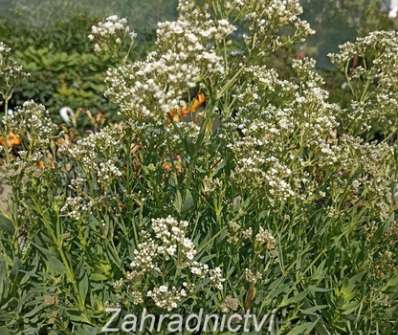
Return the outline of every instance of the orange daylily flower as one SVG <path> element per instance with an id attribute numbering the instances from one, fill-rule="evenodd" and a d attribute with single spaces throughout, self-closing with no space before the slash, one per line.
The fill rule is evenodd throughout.
<path id="1" fill-rule="evenodd" d="M 192 102 L 190 106 L 186 106 L 182 108 L 178 109 L 174 109 L 170 112 L 168 114 L 169 119 L 174 122 L 179 122 L 184 118 L 190 114 L 193 113 L 197 112 L 198 109 L 205 104 L 206 100 L 206 96 L 201 93 L 197 95 L 197 96 Z"/>
<path id="2" fill-rule="evenodd" d="M 0 137 L 0 145 L 2 146 L 6 146 L 10 148 L 12 148 L 21 144 L 22 142 L 20 137 L 16 134 L 12 132 L 10 132 L 5 140 L 3 137 Z"/>
<path id="3" fill-rule="evenodd" d="M 198 94 L 196 98 L 194 100 L 192 104 L 191 109 L 195 112 L 202 106 L 205 104 L 206 100 L 206 99 L 205 95 L 201 93 L 202 94 Z"/>

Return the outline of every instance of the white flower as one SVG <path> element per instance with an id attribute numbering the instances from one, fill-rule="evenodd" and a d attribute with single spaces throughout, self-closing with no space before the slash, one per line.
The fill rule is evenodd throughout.
<path id="1" fill-rule="evenodd" d="M 117 15 L 111 15 L 113 16 L 109 16 L 107 19 L 107 21 L 110 21 L 117 22 L 119 18 Z"/>
<path id="2" fill-rule="evenodd" d="M 162 293 L 164 293 L 168 292 L 168 286 L 163 285 L 159 287 L 159 291 Z"/>
<path id="3" fill-rule="evenodd" d="M 97 42 L 94 46 L 94 52 L 99 53 L 104 52 L 108 50 L 113 50 L 114 43 L 119 46 L 122 45 L 125 38 L 129 38 L 133 41 L 135 37 L 135 33 L 130 31 L 130 29 L 125 18 L 120 19 L 118 16 L 114 15 L 109 17 L 95 25 L 91 29 L 91 34 L 89 35 L 89 39 Z"/>

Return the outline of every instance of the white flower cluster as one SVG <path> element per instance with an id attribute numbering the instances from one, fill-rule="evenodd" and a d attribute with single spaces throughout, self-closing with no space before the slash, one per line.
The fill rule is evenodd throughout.
<path id="1" fill-rule="evenodd" d="M 217 50 L 216 45 L 234 31 L 235 27 L 226 20 L 214 20 L 197 9 L 188 12 L 187 7 L 191 8 L 192 1 L 181 1 L 179 7 L 180 15 L 178 21 L 159 23 L 157 31 L 156 51 L 149 54 L 145 61 L 140 61 L 130 65 L 125 65 L 109 71 L 107 81 L 109 88 L 106 94 L 129 116 L 137 117 L 148 116 L 164 119 L 167 113 L 186 106 L 193 97 L 191 91 L 199 88 L 202 82 L 213 77 L 217 78 L 223 76 L 225 67 L 224 60 Z"/>
<path id="2" fill-rule="evenodd" d="M 3 123 L 7 129 L 11 130 L 23 137 L 28 134 L 29 134 L 29 145 L 31 149 L 39 150 L 39 148 L 46 147 L 50 144 L 55 134 L 57 127 L 51 120 L 48 112 L 43 105 L 38 104 L 33 101 L 26 101 L 21 108 L 17 109 L 14 113 L 5 115 L 3 119 Z"/>
<path id="3" fill-rule="evenodd" d="M 255 241 L 257 245 L 257 247 L 260 247 L 265 246 L 268 251 L 273 251 L 276 247 L 276 240 L 270 232 L 262 227 L 260 227 L 260 229 L 255 238 Z"/>
<path id="4" fill-rule="evenodd" d="M 187 291 L 183 288 L 179 290 L 175 287 L 170 288 L 166 285 L 163 285 L 157 288 L 156 287 L 152 290 L 148 291 L 147 296 L 151 298 L 154 302 L 156 306 L 162 309 L 169 311 L 169 312 L 177 308 L 179 303 L 187 296 Z"/>
<path id="5" fill-rule="evenodd" d="M 3 61 L 4 63 L 6 56 L 7 58 L 11 51 L 11 50 L 7 45 L 2 42 L 0 42 L 0 64 L 3 64 Z"/>
<path id="6" fill-rule="evenodd" d="M 327 103 L 328 93 L 320 87 L 322 80 L 313 71 L 314 63 L 308 60 L 294 62 L 293 69 L 301 80 L 297 83 L 279 79 L 275 71 L 256 66 L 247 68 L 244 72 L 245 80 L 243 85 L 236 87 L 235 106 L 237 115 L 233 118 L 231 124 L 226 129 L 228 133 L 224 137 L 230 137 L 232 127 L 239 130 L 241 135 L 237 138 L 230 138 L 231 142 L 227 145 L 232 151 L 236 158 L 235 179 L 242 182 L 243 188 L 247 183 L 247 179 L 252 180 L 251 186 L 256 184 L 266 192 L 271 203 L 275 200 L 285 201 L 294 197 L 306 197 L 312 192 L 306 187 L 304 193 L 302 185 L 306 183 L 305 167 L 306 163 L 301 151 L 294 150 L 295 146 L 300 147 L 305 147 L 316 155 L 316 159 L 325 164 L 332 164 L 336 159 L 334 152 L 330 148 L 331 135 L 337 126 L 335 118 L 336 106 Z M 301 143 L 293 143 L 292 139 L 297 139 L 298 133 Z"/>
<path id="7" fill-rule="evenodd" d="M 76 221 L 81 220 L 84 216 L 92 214 L 92 209 L 93 205 L 92 202 L 81 196 L 76 196 L 72 197 L 68 197 L 65 202 L 65 203 L 61 209 L 61 213 Z"/>
<path id="8" fill-rule="evenodd" d="M 248 30 L 244 35 L 244 40 L 248 48 L 260 56 L 269 55 L 285 45 L 301 41 L 306 37 L 314 33 L 307 22 L 300 19 L 299 17 L 302 13 L 302 8 L 298 0 L 235 0 L 231 1 L 226 1 L 225 7 L 232 13 L 236 13 L 239 17 L 243 17 L 243 24 Z M 284 38 L 283 33 L 281 36 L 281 31 L 290 29 L 293 32 L 288 39 Z"/>
<path id="9" fill-rule="evenodd" d="M 114 47 L 120 47 L 127 36 L 133 43 L 136 37 L 136 33 L 130 30 L 130 28 L 127 23 L 127 19 L 123 18 L 119 18 L 116 14 L 107 18 L 103 21 L 93 26 L 91 30 L 91 34 L 88 36 L 90 40 L 94 42 L 94 52 L 101 53 L 108 52 Z"/>
<path id="10" fill-rule="evenodd" d="M 107 160 L 109 161 L 99 163 L 97 172 L 98 182 L 103 185 L 110 185 L 110 184 L 114 179 L 122 176 L 123 175 L 119 168 L 116 166 L 113 160 Z"/>
<path id="11" fill-rule="evenodd" d="M 105 128 L 98 132 L 91 134 L 75 143 L 71 143 L 67 142 L 60 146 L 59 153 L 65 160 L 70 169 L 72 166 L 80 173 L 71 180 L 69 185 L 70 193 L 62 209 L 63 214 L 73 219 L 78 220 L 83 216 L 92 213 L 92 209 L 100 204 L 107 206 L 116 198 L 111 192 L 111 185 L 123 176 L 120 164 L 121 139 L 123 134 L 117 126 L 113 126 Z M 92 193 L 88 191 L 88 182 L 93 181 L 97 188 L 91 189 Z"/>
<path id="12" fill-rule="evenodd" d="M 255 284 L 263 279 L 263 277 L 262 273 L 256 271 L 252 271 L 251 269 L 246 268 L 244 272 L 245 278 L 246 281 L 251 284 Z"/>
<path id="13" fill-rule="evenodd" d="M 142 233 L 143 238 L 143 242 L 139 243 L 134 253 L 134 258 L 130 265 L 132 271 L 127 273 L 126 278 L 131 288 L 134 292 L 143 292 L 147 289 L 146 297 L 150 298 L 156 306 L 170 311 L 178 307 L 178 303 L 197 289 L 200 289 L 200 282 L 208 282 L 215 288 L 219 290 L 223 289 L 223 280 L 221 268 L 210 269 L 208 265 L 195 260 L 197 253 L 195 246 L 191 239 L 187 238 L 187 229 L 189 225 L 187 221 L 179 221 L 169 216 L 168 218 L 152 220 L 152 226 L 153 234 L 146 231 Z M 175 264 L 175 267 L 171 268 L 180 272 L 180 277 L 191 278 L 190 285 L 183 283 L 180 289 L 175 285 L 163 284 L 158 287 L 153 285 L 159 278 L 173 282 L 174 273 L 169 273 L 170 263 Z"/>
<path id="14" fill-rule="evenodd" d="M 367 37 L 360 38 L 355 42 L 348 42 L 340 47 L 340 53 L 330 55 L 332 60 L 346 75 L 349 87 L 353 96 L 351 107 L 342 111 L 343 116 L 346 120 L 344 125 L 348 125 L 355 135 L 383 130 L 387 136 L 396 131 L 397 120 L 398 96 L 398 32 L 394 31 L 378 31 L 370 33 Z"/>
<path id="15" fill-rule="evenodd" d="M 0 96 L 3 100 L 7 102 L 11 97 L 13 91 L 16 86 L 22 81 L 30 75 L 24 72 L 22 66 L 17 63 L 12 56 L 11 49 L 7 45 L 0 41 Z"/>
<path id="16" fill-rule="evenodd" d="M 188 261 L 192 261 L 196 255 L 196 251 L 194 247 L 193 242 L 189 239 L 185 237 L 186 233 L 189 223 L 186 221 L 180 221 L 178 226 L 177 221 L 170 217 L 166 219 L 158 219 L 152 221 L 152 228 L 155 233 L 157 239 L 159 239 L 164 247 L 166 252 L 166 260 L 169 255 L 171 257 L 176 255 L 178 246 L 179 251 Z"/>
<path id="17" fill-rule="evenodd" d="M 80 162 L 82 167 L 87 171 L 93 171 L 98 164 L 109 162 L 109 159 L 116 158 L 120 147 L 120 137 L 121 135 L 119 131 L 116 127 L 107 127 L 98 132 L 92 133 L 86 137 L 77 141 L 76 144 L 71 145 L 68 143 L 60 148 L 64 152 L 76 161 Z"/>

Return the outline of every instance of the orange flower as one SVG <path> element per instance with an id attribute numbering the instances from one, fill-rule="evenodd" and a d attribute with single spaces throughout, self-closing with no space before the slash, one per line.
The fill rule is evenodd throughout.
<path id="1" fill-rule="evenodd" d="M 12 132 L 10 132 L 7 136 L 6 140 L 3 139 L 5 138 L 0 137 L 0 145 L 3 146 L 8 146 L 6 147 L 12 148 L 21 144 L 21 140 L 19 136 L 16 134 Z"/>
<path id="2" fill-rule="evenodd" d="M 169 172 L 171 171 L 173 166 L 172 165 L 172 164 L 168 162 L 164 162 L 162 165 L 162 167 L 165 172 Z"/>
<path id="3" fill-rule="evenodd" d="M 41 160 L 37 162 L 36 161 L 36 165 L 39 169 L 44 170 L 46 168 L 45 163 Z"/>
<path id="4" fill-rule="evenodd" d="M 205 104 L 206 100 L 206 98 L 204 94 L 201 93 L 197 95 L 197 96 L 192 102 L 190 106 L 188 106 L 178 109 L 176 108 L 169 112 L 168 115 L 170 121 L 175 122 L 179 122 L 184 118 L 188 116 L 189 114 L 197 112 L 199 108 Z"/>
<path id="5" fill-rule="evenodd" d="M 168 115 L 169 120 L 173 122 L 180 122 L 181 120 L 179 109 L 173 109 L 172 111 L 168 112 L 167 117 Z"/>
<path id="6" fill-rule="evenodd" d="M 164 172 L 168 173 L 172 171 L 173 170 L 178 174 L 180 174 L 184 171 L 183 164 L 181 157 L 178 155 L 176 155 L 172 162 L 168 161 L 167 161 L 162 164 L 162 168 Z"/>
<path id="7" fill-rule="evenodd" d="M 21 140 L 20 137 L 12 132 L 10 132 L 7 138 L 7 145 L 11 147 L 20 145 L 21 144 Z"/>
<path id="8" fill-rule="evenodd" d="M 184 118 L 193 112 L 193 111 L 192 107 L 186 107 L 182 108 L 179 112 L 179 116 L 182 120 Z"/>
<path id="9" fill-rule="evenodd" d="M 202 94 L 198 94 L 196 98 L 194 100 L 191 107 L 192 111 L 192 112 L 196 112 L 199 108 L 205 104 L 206 100 L 206 99 L 205 95 L 201 93 Z"/>
<path id="10" fill-rule="evenodd" d="M 56 163 L 52 155 L 49 153 L 47 156 L 47 158 L 46 162 L 42 160 L 36 162 L 36 167 L 41 170 L 50 169 L 54 170 L 56 167 Z"/>

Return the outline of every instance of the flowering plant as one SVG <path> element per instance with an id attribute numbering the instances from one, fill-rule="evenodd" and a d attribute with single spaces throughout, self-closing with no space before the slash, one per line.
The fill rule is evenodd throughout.
<path id="1" fill-rule="evenodd" d="M 137 312 L 146 307 L 156 313 L 175 311 L 186 313 L 199 308 L 222 313 L 254 311 L 259 314 L 272 313 L 273 319 L 268 328 L 271 334 L 330 334 L 363 332 L 390 333 L 396 328 L 397 298 L 397 175 L 396 92 L 397 39 L 394 33 L 375 33 L 343 48 L 333 59 L 346 74 L 354 99 L 348 107 L 332 102 L 312 59 L 292 60 L 273 66 L 272 59 L 313 32 L 300 17 L 301 9 L 298 0 L 180 0 L 178 20 L 159 24 L 154 49 L 143 59 L 131 63 L 127 57 L 107 73 L 107 97 L 120 108 L 120 120 L 76 139 L 71 129 L 56 125 L 49 120 L 43 106 L 28 101 L 17 113 L 4 119 L 4 140 L 11 132 L 18 135 L 19 142 L 1 145 L 9 182 L 13 186 L 12 211 L 0 236 L 0 302 L 7 327 L 15 332 L 32 331 L 95 333 L 105 322 L 105 307 L 118 307 Z M 128 33 L 125 21 L 112 16 L 93 28 L 91 38 L 103 52 L 113 51 L 118 39 Z"/>
<path id="2" fill-rule="evenodd" d="M 129 52 L 133 46 L 136 35 L 135 31 L 130 31 L 130 28 L 127 24 L 127 20 L 124 18 L 120 18 L 116 15 L 108 17 L 105 21 L 97 23 L 97 25 L 92 26 L 91 33 L 88 37 L 90 41 L 94 42 L 94 51 L 99 54 L 107 54 L 111 56 L 117 56 L 121 50 L 122 47 L 127 37 L 129 40 Z M 128 57 L 128 54 L 125 56 Z"/>
<path id="3" fill-rule="evenodd" d="M 6 114 L 8 111 L 8 103 L 12 96 L 14 90 L 19 83 L 26 78 L 28 74 L 24 72 L 22 68 L 14 59 L 11 54 L 11 49 L 6 45 L 2 42 L 0 42 L 0 95 Z"/>

